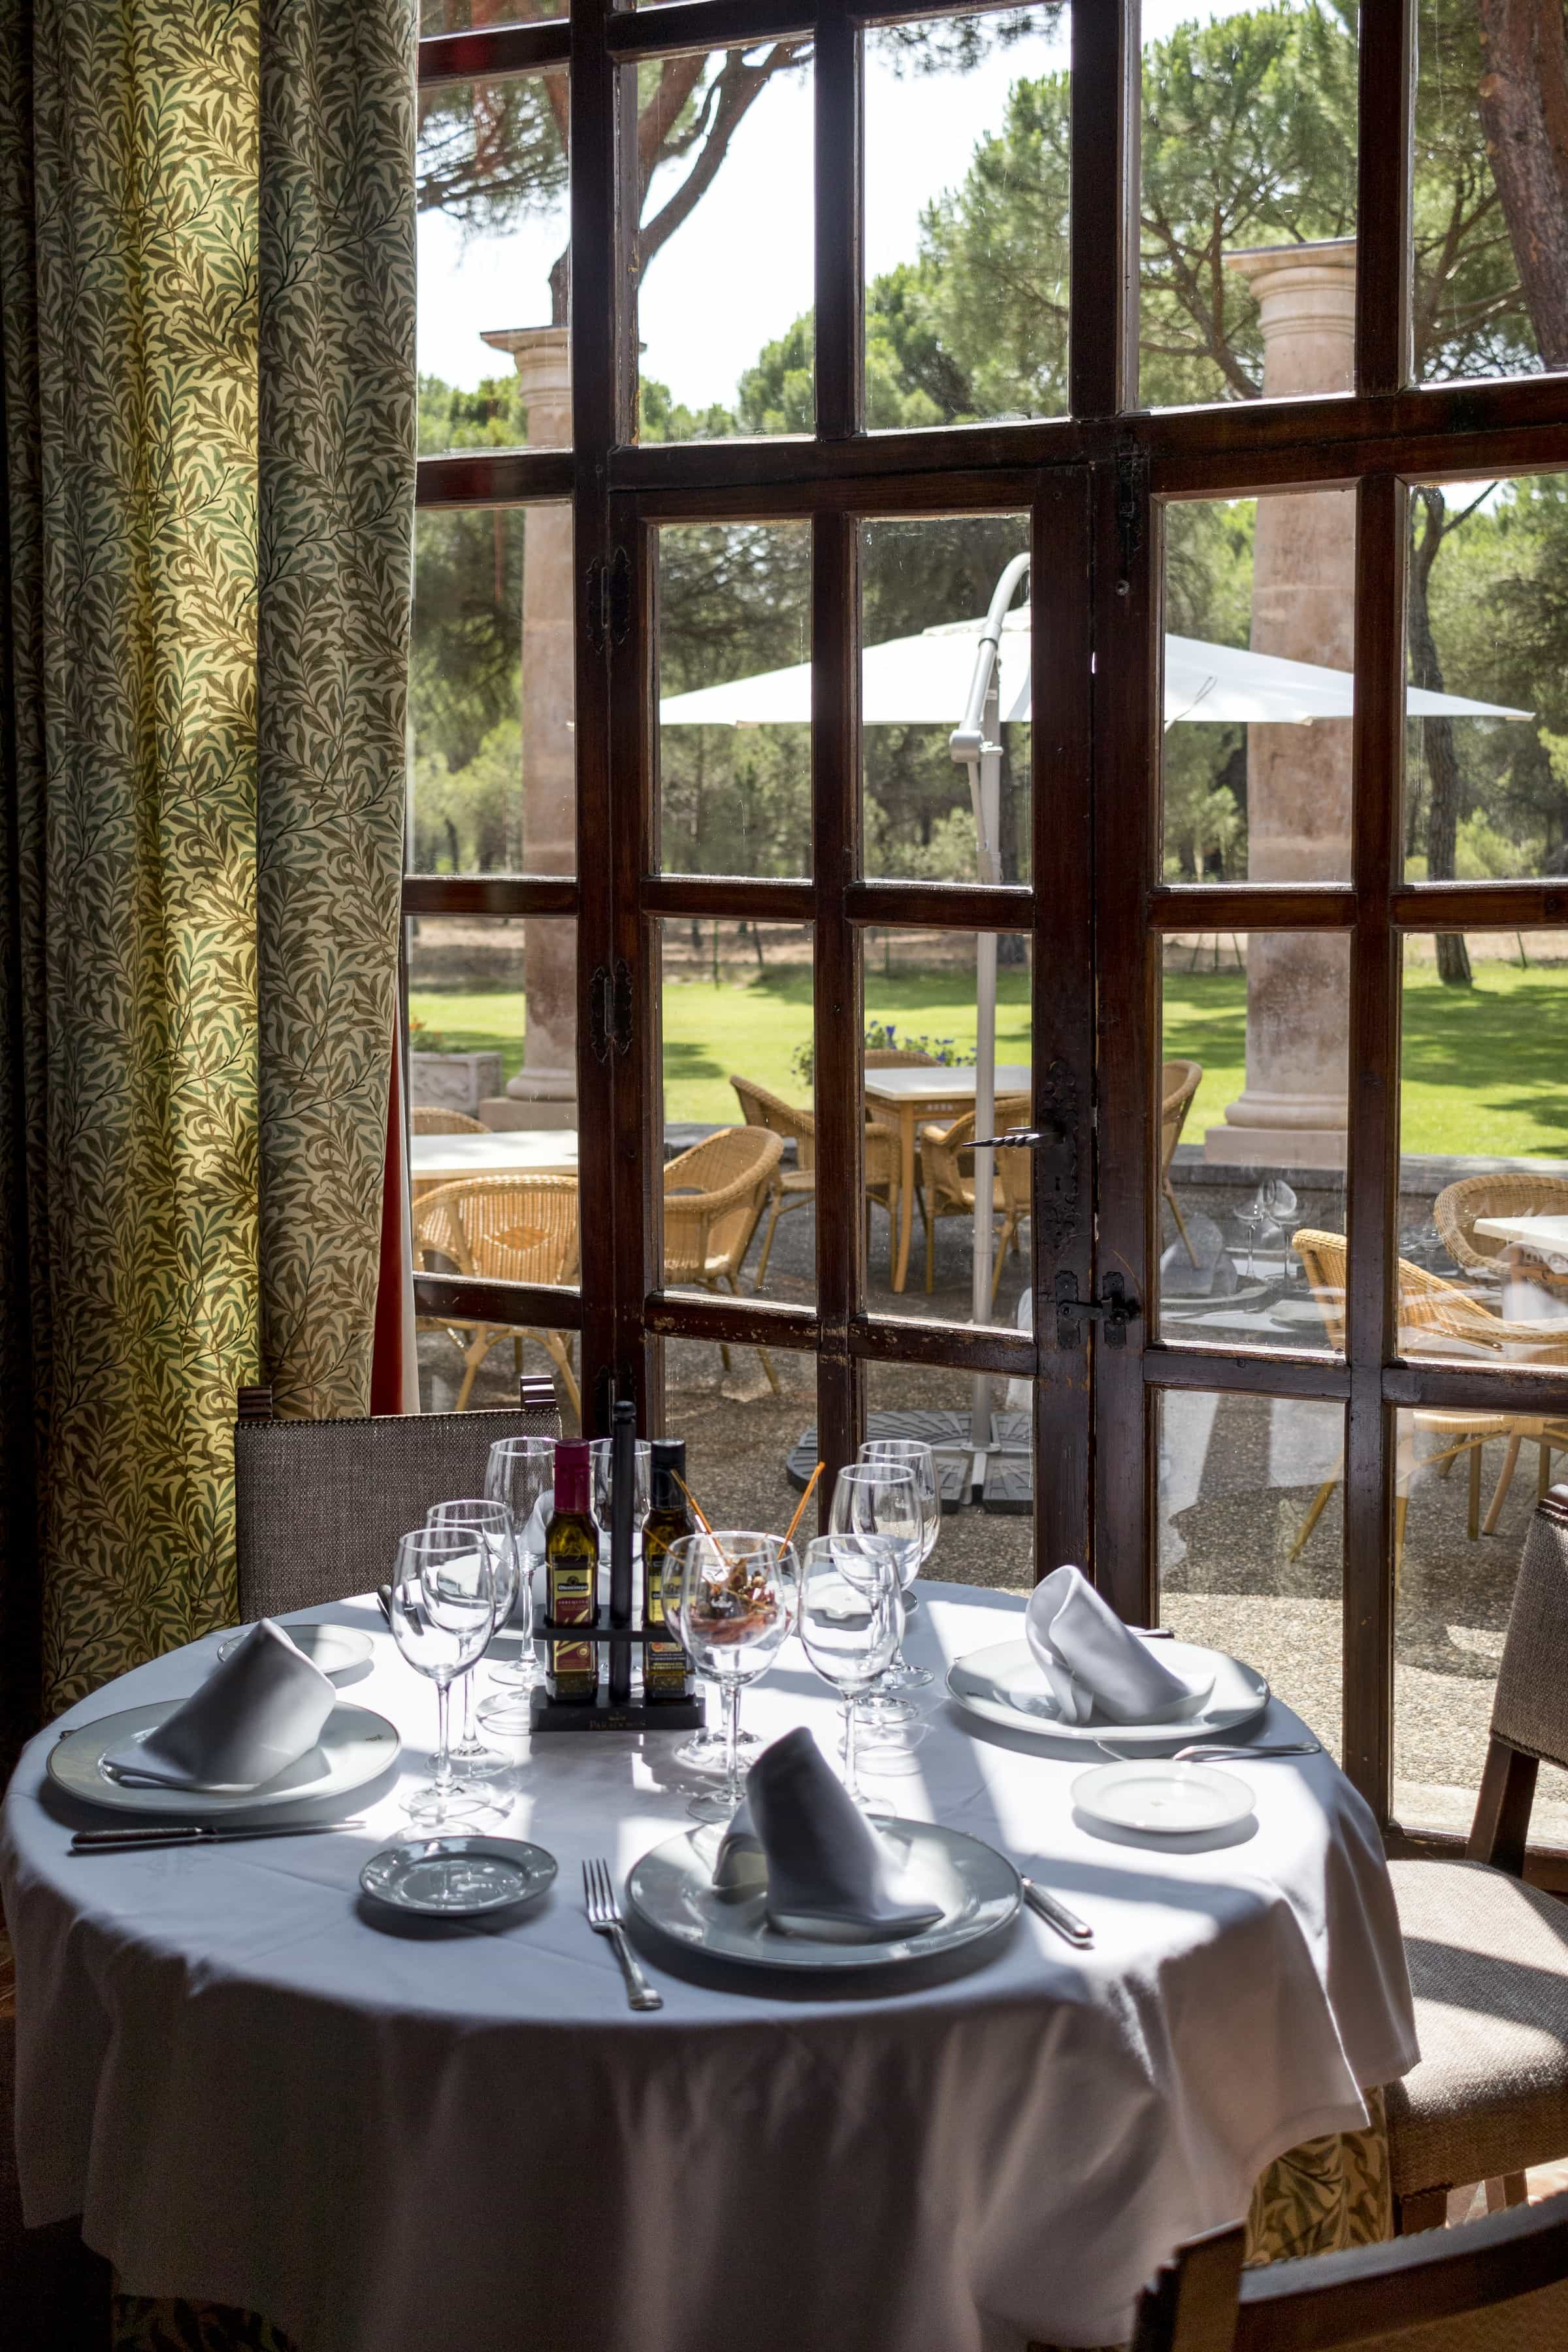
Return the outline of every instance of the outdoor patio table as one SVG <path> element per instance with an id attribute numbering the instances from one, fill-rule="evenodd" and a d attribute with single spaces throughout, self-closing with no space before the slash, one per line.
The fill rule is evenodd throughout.
<path id="1" fill-rule="evenodd" d="M 1502 1310 L 1506 1318 L 1525 1320 L 1568 1317 L 1568 1216 L 1557 1214 L 1477 1217 L 1475 1231 L 1510 1244 L 1500 1254 L 1500 1264 L 1508 1273 L 1503 1287 Z"/>
<path id="2" fill-rule="evenodd" d="M 266 2315 L 305 2352 L 704 2351 L 727 2341 L 770 2352 L 853 2341 L 858 2352 L 1019 2352 L 1029 2338 L 1069 2347 L 1119 2341 L 1141 2284 L 1180 2239 L 1242 2214 L 1260 2168 L 1306 2138 L 1364 2126 L 1363 2090 L 1399 2075 L 1416 2054 L 1402 1944 L 1374 1820 L 1326 1754 L 1238 1767 L 1256 1790 L 1256 1817 L 1192 1850 L 1097 1836 L 1074 1813 L 1070 1788 L 1087 1761 L 965 1722 L 933 1698 L 915 1773 L 880 1783 L 906 1814 L 939 1818 L 995 1844 L 1093 1923 L 1095 1948 L 1078 1953 L 1026 1911 L 972 1971 L 894 1996 L 833 2000 L 678 1975 L 649 1948 L 663 2011 L 632 2014 L 613 1955 L 588 1929 L 579 1898 L 583 1858 L 603 1853 L 616 1872 L 689 1822 L 664 1738 L 541 1738 L 522 1769 L 512 1828 L 556 1854 L 561 1876 L 543 1907 L 464 1927 L 380 1916 L 356 1891 L 362 1863 L 402 1827 L 391 1789 L 366 1791 L 364 1832 L 134 1855 L 71 1857 L 68 1837 L 85 1820 L 46 1787 L 47 1731 L 25 1751 L 0 1823 L 0 1883 L 18 1962 L 19 2170 L 30 2224 L 76 2214 L 131 2294 L 207 2299 Z M 1021 1630 L 1018 1596 L 933 1583 L 910 1630 L 910 1653 L 934 1665 Z M 371 1630 L 374 1662 L 344 1696 L 393 1717 L 423 1769 L 433 1695 L 396 1655 L 370 1599 L 307 1613 Z M 830 1743 L 835 1703 L 793 1642 L 744 1701 L 749 1725 L 766 1738 L 803 1720 Z M 212 1663 L 212 1638 L 139 1669 L 70 1711 L 68 1724 L 194 1687 Z M 1301 1727 L 1277 1701 L 1260 1731 L 1285 1739 Z"/>
<path id="3" fill-rule="evenodd" d="M 575 1129 L 413 1136 L 410 1139 L 410 1181 L 415 1193 L 468 1176 L 501 1174 L 576 1175 L 578 1168 L 578 1136 Z"/>
<path id="4" fill-rule="evenodd" d="M 941 1118 L 953 1119 L 975 1104 L 976 1071 L 971 1066 L 903 1066 L 866 1072 L 864 1081 L 865 1097 L 899 1128 L 900 1155 L 900 1194 L 898 1240 L 892 1283 L 894 1292 L 902 1292 L 906 1279 L 914 1206 L 917 1137 L 919 1125 Z M 1009 1094 L 1028 1094 L 1031 1083 L 1030 1065 L 996 1065 L 994 1093 L 998 1100 Z"/>

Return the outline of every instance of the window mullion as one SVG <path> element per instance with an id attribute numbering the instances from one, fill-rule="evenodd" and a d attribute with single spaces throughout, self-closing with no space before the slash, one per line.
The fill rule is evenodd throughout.
<path id="1" fill-rule="evenodd" d="M 841 0 L 826 0 L 819 19 L 815 51 L 815 327 L 816 425 L 819 437 L 840 440 L 863 431 L 864 272 L 862 256 L 863 177 L 863 35 Z"/>
<path id="2" fill-rule="evenodd" d="M 1396 393 L 1408 374 L 1410 342 L 1409 307 L 1411 216 L 1414 0 L 1382 0 L 1382 5 L 1360 11 L 1356 295 L 1356 384 L 1362 394 Z"/>
<path id="3" fill-rule="evenodd" d="M 1075 6 L 1071 16 L 1070 304 L 1068 341 L 1069 407 L 1073 416 L 1108 416 L 1136 404 L 1138 292 L 1137 195 L 1142 65 L 1139 0 L 1102 0 L 1102 5 Z"/>

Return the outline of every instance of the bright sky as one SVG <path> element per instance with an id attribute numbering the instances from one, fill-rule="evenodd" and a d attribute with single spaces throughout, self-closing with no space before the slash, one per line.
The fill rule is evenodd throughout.
<path id="1" fill-rule="evenodd" d="M 712 187 L 650 267 L 639 308 L 644 371 L 692 407 L 732 399 L 739 376 L 812 301 L 811 89 L 809 73 L 771 84 L 744 119 Z M 868 274 L 877 275 L 917 251 L 920 214 L 933 196 L 961 182 L 978 140 L 999 125 L 1009 83 L 1066 65 L 1066 44 L 1034 37 L 991 56 L 973 74 L 897 78 L 875 54 L 868 57 L 867 102 L 867 251 Z M 501 237 L 468 239 L 443 215 L 420 216 L 418 368 L 468 389 L 507 363 L 479 339 L 485 330 L 543 323 L 550 318 L 547 271 L 565 240 L 564 209 L 559 220 L 529 223 Z M 1237 14 L 1237 0 L 1143 0 L 1144 38 L 1162 38 L 1177 22 Z"/>

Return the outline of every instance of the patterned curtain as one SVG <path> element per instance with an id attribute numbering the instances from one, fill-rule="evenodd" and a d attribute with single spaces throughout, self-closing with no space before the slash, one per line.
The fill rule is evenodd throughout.
<path id="1" fill-rule="evenodd" d="M 0 1257 L 1 1647 L 53 1711 L 141 1658 L 192 1638 L 233 1612 L 231 1426 L 236 1386 L 262 1371 L 291 1411 L 363 1411 L 368 1387 L 395 962 L 413 470 L 413 13 L 411 0 L 0 0 L 0 340 L 5 404 L 0 698 Z"/>

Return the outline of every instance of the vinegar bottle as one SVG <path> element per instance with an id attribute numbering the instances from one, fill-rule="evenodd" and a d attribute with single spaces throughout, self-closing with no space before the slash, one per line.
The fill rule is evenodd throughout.
<path id="1" fill-rule="evenodd" d="M 554 1507 L 545 1535 L 547 1624 L 551 1630 L 573 1624 L 596 1625 L 599 1533 L 590 1505 L 590 1449 L 586 1441 L 558 1441 L 554 1459 Z M 550 1669 L 553 1697 L 562 1702 L 592 1705 L 598 1688 L 598 1646 L 595 1642 L 552 1642 Z"/>

